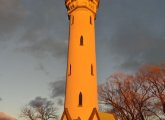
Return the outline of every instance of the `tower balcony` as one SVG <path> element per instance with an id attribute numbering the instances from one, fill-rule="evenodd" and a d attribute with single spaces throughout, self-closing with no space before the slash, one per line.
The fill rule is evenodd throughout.
<path id="1" fill-rule="evenodd" d="M 69 15 L 76 9 L 79 8 L 86 8 L 92 12 L 96 15 L 98 7 L 99 7 L 99 0 L 66 0 L 65 4 Z"/>

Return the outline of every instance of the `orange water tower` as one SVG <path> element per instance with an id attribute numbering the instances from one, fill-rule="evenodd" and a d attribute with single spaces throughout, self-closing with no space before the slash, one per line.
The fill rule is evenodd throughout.
<path id="1" fill-rule="evenodd" d="M 68 16 L 70 21 L 69 34 L 68 58 L 67 68 L 66 87 L 65 100 L 64 111 L 61 120 L 100 120 L 99 114 L 98 111 L 98 105 L 97 84 L 96 64 L 95 35 L 95 24 L 96 14 L 99 4 L 99 0 L 66 0 L 65 2 L 68 12 Z"/>

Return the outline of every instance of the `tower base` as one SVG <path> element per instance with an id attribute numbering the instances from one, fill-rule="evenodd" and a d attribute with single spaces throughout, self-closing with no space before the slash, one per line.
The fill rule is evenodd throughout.
<path id="1" fill-rule="evenodd" d="M 75 118 L 77 119 L 72 119 L 72 117 L 71 117 L 67 108 L 65 108 L 63 114 L 61 118 L 61 120 L 83 120 L 79 117 Z M 95 120 L 93 119 L 97 120 L 95 119 L 100 120 L 101 120 L 99 116 L 99 114 L 96 108 L 93 108 L 91 115 L 90 115 L 88 120 Z"/>

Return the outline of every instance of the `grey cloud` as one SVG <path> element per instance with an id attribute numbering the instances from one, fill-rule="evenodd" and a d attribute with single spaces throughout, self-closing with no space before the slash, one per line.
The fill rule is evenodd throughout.
<path id="1" fill-rule="evenodd" d="M 102 18 L 98 18 L 100 22 L 98 24 L 99 29 L 97 31 L 98 37 L 100 40 L 101 38 L 103 43 L 97 42 L 104 45 L 108 49 L 109 53 L 109 55 L 114 56 L 120 56 L 120 58 L 124 61 L 121 63 L 116 63 L 119 68 L 132 70 L 137 68 L 139 66 L 144 63 L 158 63 L 164 61 L 165 61 L 165 46 L 164 48 L 165 42 L 165 16 L 164 11 L 165 13 L 165 9 L 163 6 L 165 3 L 165 1 L 143 0 L 131 0 L 133 1 L 127 0 L 119 0 L 115 1 L 111 0 L 110 2 L 106 1 L 111 7 L 103 9 L 101 9 L 102 14 L 104 14 L 105 18 L 101 17 Z M 102 30 L 106 31 L 105 33 L 101 32 Z M 102 25 L 104 24 L 108 24 L 106 26 Z"/>
<path id="2" fill-rule="evenodd" d="M 51 73 L 47 70 L 46 69 L 42 63 L 39 63 L 37 67 L 36 66 L 36 70 L 39 70 L 45 73 L 45 75 L 49 75 Z"/>
<path id="3" fill-rule="evenodd" d="M 67 51 L 67 33 L 68 29 L 67 22 L 68 21 L 65 7 L 64 2 L 52 0 L 48 0 L 48 1 L 43 0 L 35 1 L 31 0 L 27 2 L 25 2 L 25 7 L 28 12 L 28 14 L 25 21 L 24 21 L 22 26 L 25 30 L 23 34 L 21 39 L 18 41 L 23 45 L 20 51 L 24 52 L 28 52 L 36 56 L 41 56 L 45 53 L 51 54 L 55 57 L 66 57 Z"/>
<path id="4" fill-rule="evenodd" d="M 1 33 L 3 33 L 4 34 L 7 30 L 7 32 L 13 30 L 14 26 L 15 28 L 21 20 L 25 15 L 26 12 L 25 11 L 22 7 L 21 5 L 21 1 L 19 0 L 0 0 L 0 19 L 1 17 L 0 24 L 1 27 L 0 28 Z"/>
<path id="5" fill-rule="evenodd" d="M 2 101 L 2 98 L 0 98 L 0 101 Z"/>
<path id="6" fill-rule="evenodd" d="M 24 6 L 28 12 L 28 14 L 27 18 L 24 22 L 24 26 L 26 27 L 27 33 L 29 36 L 28 32 L 32 33 L 37 31 L 40 30 L 44 30 L 45 34 L 52 35 L 54 35 L 59 38 L 63 39 L 63 37 L 67 32 L 66 27 L 63 26 L 67 26 L 67 22 L 65 21 L 69 21 L 65 18 L 67 18 L 66 14 L 66 10 L 64 6 L 64 2 L 52 0 L 44 1 L 46 0 L 40 0 L 36 1 L 30 0 L 28 2 L 26 1 Z"/>
<path id="7" fill-rule="evenodd" d="M 39 96 L 37 97 L 33 100 L 32 99 L 29 103 L 29 105 L 33 107 L 37 107 L 46 106 L 53 105 L 54 103 L 46 98 L 43 98 Z"/>
<path id="8" fill-rule="evenodd" d="M 60 96 L 64 96 L 65 92 L 65 80 L 61 80 L 59 81 L 51 82 L 50 85 L 51 90 L 50 88 L 51 91 L 51 97 L 54 98 Z"/>
<path id="9" fill-rule="evenodd" d="M 60 106 L 63 106 L 64 104 L 64 100 L 62 98 L 58 98 L 57 100 L 57 104 Z"/>
<path id="10" fill-rule="evenodd" d="M 38 41 L 36 40 L 32 42 L 26 44 L 26 46 L 22 47 L 20 50 L 23 52 L 28 52 L 32 54 L 33 55 L 37 56 L 41 56 L 46 54 L 50 54 L 54 56 L 55 57 L 66 57 L 67 51 L 67 42 L 65 41 L 59 41 L 52 39 L 54 38 L 48 38 L 50 37 L 43 39 L 39 39 L 42 37 L 40 36 L 37 37 L 36 35 L 36 39 L 38 39 Z"/>

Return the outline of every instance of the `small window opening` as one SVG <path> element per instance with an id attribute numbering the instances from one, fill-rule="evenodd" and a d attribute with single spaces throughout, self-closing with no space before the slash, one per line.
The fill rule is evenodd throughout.
<path id="1" fill-rule="evenodd" d="M 71 19 L 71 24 L 74 24 L 74 16 L 72 16 Z"/>
<path id="2" fill-rule="evenodd" d="M 92 26 L 92 17 L 90 15 L 90 23 Z"/>
<path id="3" fill-rule="evenodd" d="M 82 47 L 84 43 L 83 42 L 83 36 L 81 36 L 80 39 L 80 44 Z"/>
<path id="4" fill-rule="evenodd" d="M 79 106 L 82 106 L 82 93 L 80 91 L 79 98 Z"/>
<path id="5" fill-rule="evenodd" d="M 70 63 L 69 70 L 69 77 L 71 74 L 72 68 Z"/>
<path id="6" fill-rule="evenodd" d="M 94 75 L 93 66 L 91 63 L 91 75 L 93 76 Z"/>

